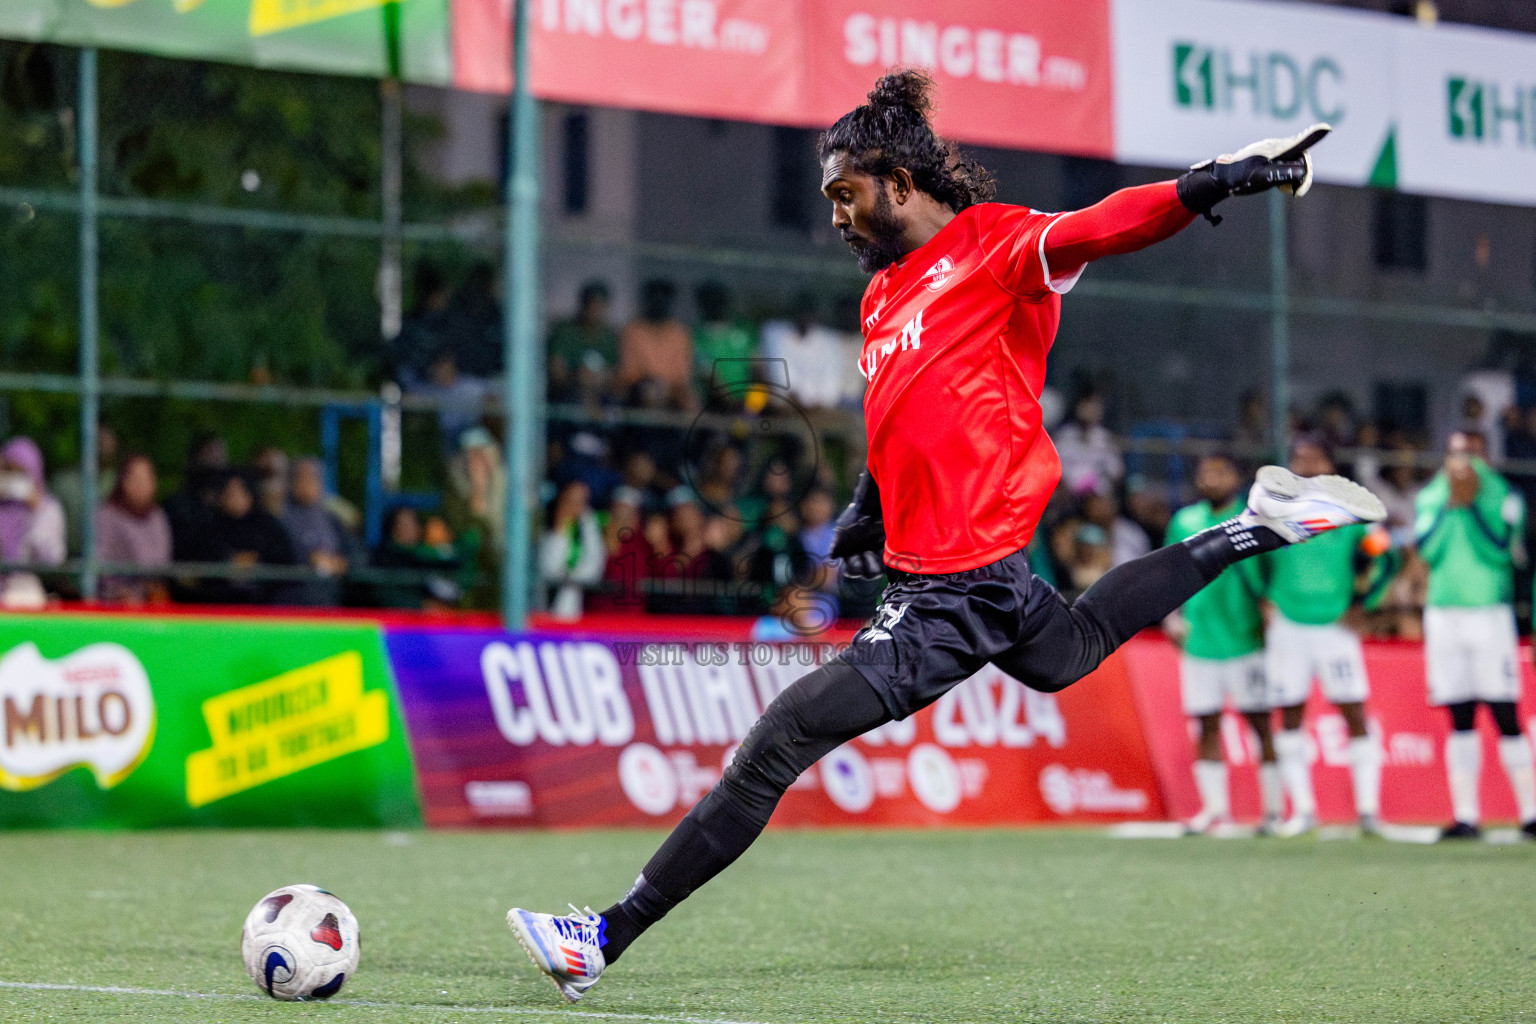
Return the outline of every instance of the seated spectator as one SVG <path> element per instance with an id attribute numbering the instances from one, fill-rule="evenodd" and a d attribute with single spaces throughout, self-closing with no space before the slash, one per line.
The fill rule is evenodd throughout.
<path id="1" fill-rule="evenodd" d="M 731 295 L 726 286 L 717 281 L 705 281 L 694 291 L 701 322 L 694 330 L 693 347 L 698 387 L 711 407 L 736 408 L 741 406 L 753 377 L 756 346 L 750 333 L 730 318 Z"/>
<path id="2" fill-rule="evenodd" d="M 273 516 L 281 519 L 287 504 L 290 481 L 290 461 L 286 452 L 276 445 L 265 445 L 258 450 L 252 461 L 258 500 L 263 509 Z"/>
<path id="3" fill-rule="evenodd" d="M 192 538 L 190 555 L 194 561 L 222 563 L 237 569 L 258 566 L 292 566 L 296 564 L 293 547 L 281 523 L 257 503 L 251 479 L 254 475 L 251 471 L 225 470 L 217 489 L 217 505 L 203 533 Z M 266 604 L 283 603 L 292 591 L 292 583 L 244 578 L 238 573 L 227 577 L 203 579 L 197 586 L 197 600 L 208 603 L 231 604 Z"/>
<path id="4" fill-rule="evenodd" d="M 631 405 L 646 406 L 656 405 L 679 410 L 693 410 L 698 404 L 692 389 L 693 359 L 692 339 L 686 326 L 672 315 L 677 289 L 670 280 L 652 279 L 642 285 L 640 316 L 626 325 L 619 341 L 619 363 L 615 386 Z M 649 382 L 650 388 L 640 387 Z"/>
<path id="5" fill-rule="evenodd" d="M 494 607 L 497 599 L 500 562 L 505 544 L 507 478 L 499 447 L 487 429 L 477 427 L 464 433 L 460 451 L 449 463 L 449 490 L 444 499 L 443 508 L 446 521 L 457 537 L 457 548 L 465 563 L 461 578 L 469 588 L 469 605 L 478 608 Z"/>
<path id="6" fill-rule="evenodd" d="M 172 540 L 168 518 L 156 503 L 157 477 L 152 461 L 144 453 L 131 453 L 124 458 L 109 497 L 96 510 L 96 556 L 102 563 L 151 568 L 166 566 L 171 562 Z M 169 594 L 165 580 L 151 576 L 106 576 L 101 579 L 100 596 L 105 601 L 137 606 L 168 602 Z"/>
<path id="7" fill-rule="evenodd" d="M 502 371 L 504 347 L 501 309 L 495 295 L 495 270 L 490 263 L 481 261 L 472 267 L 445 310 L 443 330 L 446 348 L 454 354 L 457 370 L 466 377 L 480 381 L 500 375 Z"/>
<path id="8" fill-rule="evenodd" d="M 660 510 L 663 505 L 663 497 L 659 485 L 659 471 L 653 456 L 645 449 L 635 449 L 625 456 L 621 469 L 623 485 L 637 493 L 640 498 L 640 507 L 643 514 L 649 514 Z"/>
<path id="9" fill-rule="evenodd" d="M 560 488 L 573 481 L 580 481 L 589 488 L 591 505 L 605 506 L 609 503 L 613 489 L 623 483 L 623 478 L 609 464 L 610 445 L 601 432 L 584 426 L 570 434 L 565 440 L 560 457 L 549 469 L 549 478 Z"/>
<path id="10" fill-rule="evenodd" d="M 1101 578 L 1112 566 L 1112 553 L 1109 536 L 1101 527 L 1091 522 L 1082 522 L 1076 531 L 1068 573 L 1071 593 L 1079 596 Z"/>
<path id="11" fill-rule="evenodd" d="M 786 385 L 791 396 L 803 407 L 809 409 L 836 408 L 843 395 L 844 373 L 842 339 L 839 333 L 821 323 L 818 316 L 818 303 L 814 295 L 803 294 L 797 297 L 790 319 L 766 322 L 762 328 L 761 357 L 766 361 L 780 361 L 787 380 L 778 380 L 776 376 L 781 371 L 771 365 L 763 367 L 763 374 L 771 382 Z"/>
<path id="12" fill-rule="evenodd" d="M 1082 395 L 1073 405 L 1068 419 L 1052 437 L 1060 459 L 1063 479 L 1070 488 L 1076 489 L 1085 478 L 1092 476 L 1102 485 L 1111 488 L 1117 487 L 1124 475 L 1124 463 L 1111 434 L 1103 425 L 1105 411 L 1103 398 L 1093 391 Z"/>
<path id="13" fill-rule="evenodd" d="M 65 520 L 68 553 L 73 556 L 81 555 L 83 548 L 83 527 L 85 511 L 88 506 L 98 504 L 111 494 L 116 483 L 119 448 L 117 436 L 106 424 L 99 424 L 97 435 L 97 494 L 92 502 L 85 502 L 83 490 L 83 476 L 77 459 L 61 467 L 51 475 L 47 490 L 59 501 Z"/>
<path id="14" fill-rule="evenodd" d="M 460 373 L 456 353 L 446 345 L 430 360 L 426 380 L 408 389 L 407 394 L 436 402 L 440 439 L 445 453 L 450 454 L 456 450 L 461 436 L 478 424 L 484 412 L 486 400 L 493 392 L 487 380 Z"/>
<path id="15" fill-rule="evenodd" d="M 609 320 L 611 305 L 608 286 L 600 281 L 590 281 L 581 288 L 575 317 L 557 322 L 551 327 L 547 341 L 547 369 L 550 399 L 554 401 L 572 401 L 582 389 L 579 378 L 584 372 L 589 383 L 603 389 L 608 386 L 618 363 L 619 338 Z"/>
<path id="16" fill-rule="evenodd" d="M 411 388 L 424 381 L 431 358 L 445 346 L 446 318 L 451 292 L 446 278 L 434 264 L 423 262 L 417 266 L 414 281 L 414 306 L 403 318 L 400 332 L 390 346 L 395 380 L 403 388 Z"/>
<path id="17" fill-rule="evenodd" d="M 1083 498 L 1083 517 L 1087 522 L 1100 528 L 1107 538 L 1111 554 L 1110 558 L 1111 568 L 1148 554 L 1153 549 L 1149 537 L 1137 524 L 1121 514 L 1119 506 L 1112 493 L 1090 492 Z"/>
<path id="18" fill-rule="evenodd" d="M 800 502 L 799 511 L 800 528 L 799 539 L 812 566 L 811 574 L 806 581 L 806 588 L 823 594 L 830 615 L 836 616 L 839 578 L 836 566 L 829 560 L 837 508 L 832 493 L 817 487 L 811 490 Z"/>
<path id="19" fill-rule="evenodd" d="M 340 604 L 342 583 L 354 556 L 352 539 L 336 515 L 326 507 L 323 464 L 317 458 L 302 458 L 294 461 L 291 472 L 291 488 L 281 520 L 290 537 L 297 560 L 313 568 L 320 578 L 298 585 L 292 597 L 293 603 L 321 607 L 331 607 Z"/>
<path id="20" fill-rule="evenodd" d="M 1155 484 L 1140 474 L 1134 474 L 1126 480 L 1126 497 L 1125 510 L 1128 516 L 1146 535 L 1150 546 L 1161 544 L 1172 517 L 1167 486 Z"/>
<path id="21" fill-rule="evenodd" d="M 461 571 L 461 562 L 446 523 L 437 515 L 430 519 L 438 524 L 430 537 L 416 509 L 398 505 L 387 513 L 384 525 L 384 539 L 372 559 L 374 567 L 390 574 L 373 586 L 373 599 L 378 606 L 388 608 L 443 610 L 459 606 L 464 590 L 455 576 Z"/>
<path id="22" fill-rule="evenodd" d="M 567 620 L 580 618 L 585 605 L 583 589 L 600 581 L 607 562 L 607 549 L 598 517 L 589 504 L 590 490 L 584 482 L 572 481 L 563 486 L 546 513 L 547 529 L 539 545 L 539 568 L 541 581 L 549 588 L 548 608 L 553 617 Z"/>
<path id="23" fill-rule="evenodd" d="M 738 503 L 743 520 L 755 529 L 774 519 L 793 511 L 790 507 L 790 496 L 795 484 L 793 471 L 786 459 L 775 457 L 768 462 L 757 487 L 749 494 L 742 497 Z"/>
<path id="24" fill-rule="evenodd" d="M 740 450 L 732 445 L 721 445 L 711 454 L 697 483 L 696 489 L 701 500 L 714 510 L 721 510 L 734 502 L 742 471 L 743 460 Z"/>
<path id="25" fill-rule="evenodd" d="M 726 589 L 721 585 L 733 578 L 732 568 L 724 556 L 710 547 L 706 538 L 704 513 L 692 490 L 679 486 L 669 493 L 667 523 L 669 547 L 658 565 L 657 577 L 671 582 L 650 606 L 653 611 L 671 614 L 709 614 L 721 611 Z"/>
<path id="26" fill-rule="evenodd" d="M 222 438 L 212 434 L 204 434 L 196 438 L 189 449 L 182 487 L 166 499 L 163 508 L 171 528 L 174 561 L 193 561 L 193 539 L 204 535 L 208 531 L 228 463 L 227 448 Z"/>
<path id="27" fill-rule="evenodd" d="M 636 614 L 644 611 L 645 600 L 644 589 L 652 571 L 652 551 L 642 531 L 642 496 L 632 488 L 622 486 L 614 490 L 603 528 L 603 536 L 606 558 L 600 587 L 588 595 L 586 606 L 588 610 L 612 613 Z"/>
<path id="28" fill-rule="evenodd" d="M 43 460 L 39 447 L 29 438 L 17 436 L 0 448 L 0 563 L 58 565 L 66 559 L 66 523 L 61 505 L 46 489 Z M 0 573 L 0 606 L 11 608 L 37 608 L 46 604 L 46 595 L 40 579 L 31 572 Z"/>

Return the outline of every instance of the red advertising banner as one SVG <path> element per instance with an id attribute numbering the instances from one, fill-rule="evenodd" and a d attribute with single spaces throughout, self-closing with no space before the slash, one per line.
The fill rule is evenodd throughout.
<path id="1" fill-rule="evenodd" d="M 1449 724 L 1446 711 L 1428 705 L 1422 644 L 1367 641 L 1364 649 L 1372 693 L 1367 704 L 1370 730 L 1383 745 L 1382 819 L 1389 822 L 1445 824 L 1452 819 L 1443 752 Z M 1145 637 L 1132 640 L 1121 652 L 1142 713 L 1146 735 L 1169 814 L 1177 819 L 1193 816 L 1200 807 L 1192 775 L 1193 747 L 1189 721 L 1181 711 L 1177 649 L 1165 639 Z M 1322 822 L 1353 823 L 1355 817 L 1346 752 L 1348 733 L 1342 718 L 1314 687 L 1307 709 L 1307 731 L 1312 741 L 1313 779 Z M 1224 749 L 1231 767 L 1232 812 L 1239 821 L 1259 821 L 1256 741 L 1240 717 L 1228 711 L 1223 720 Z M 1515 821 L 1517 811 L 1497 753 L 1497 733 L 1490 722 L 1480 720 L 1484 743 L 1481 801 L 1485 820 Z M 1528 654 L 1521 658 L 1527 694 L 1536 679 Z M 1528 702 L 1521 710 L 1528 737 L 1536 727 Z"/>
<path id="2" fill-rule="evenodd" d="M 672 825 L 718 780 L 734 749 L 769 700 L 831 652 L 831 645 L 690 641 L 568 633 L 503 633 L 402 628 L 388 630 L 387 641 L 409 727 L 426 821 L 435 827 Z M 834 751 L 803 776 L 783 799 L 773 821 L 782 825 L 944 826 L 1107 822 L 1163 818 L 1165 813 L 1124 665 L 1114 658 L 1097 674 L 1058 695 L 1037 694 L 989 667 L 913 718 L 887 725 Z"/>
<path id="3" fill-rule="evenodd" d="M 859 103 L 885 68 L 903 64 L 930 68 L 939 84 L 938 130 L 968 142 L 1108 157 L 1113 153 L 1113 91 L 1108 0 L 1085 0 L 1067 5 L 1047 0 L 882 0 L 878 4 L 855 0 L 533 0 L 533 92 L 544 99 L 773 123 L 825 126 Z M 510 89 L 510 0 L 452 0 L 454 86 L 478 91 L 505 92 Z"/>
<path id="4" fill-rule="evenodd" d="M 1112 60 L 1108 0 L 1006 0 L 878 0 L 822 0 L 808 5 L 807 96 L 815 123 L 828 123 L 859 103 L 885 68 L 899 65 L 929 68 L 939 87 L 938 130 L 944 135 L 974 143 L 1110 158 L 1114 147 Z"/>

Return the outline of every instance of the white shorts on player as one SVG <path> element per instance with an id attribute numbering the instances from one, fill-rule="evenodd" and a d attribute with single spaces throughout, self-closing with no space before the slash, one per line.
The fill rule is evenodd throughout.
<path id="1" fill-rule="evenodd" d="M 1220 714 L 1229 698 L 1236 712 L 1245 713 L 1264 712 L 1270 709 L 1266 690 L 1264 652 L 1254 653 L 1230 659 L 1206 659 L 1183 654 L 1180 663 L 1181 689 L 1184 712 L 1192 718 Z"/>
<path id="2" fill-rule="evenodd" d="M 1425 652 L 1430 704 L 1440 706 L 1474 701 L 1493 702 L 1517 702 L 1520 694 L 1517 630 L 1513 610 L 1508 604 L 1482 607 L 1428 607 L 1424 613 Z"/>
<path id="3" fill-rule="evenodd" d="M 1365 702 L 1369 694 L 1369 685 L 1359 636 L 1341 624 L 1315 625 L 1296 623 L 1276 613 L 1266 630 L 1265 668 L 1270 705 L 1278 709 L 1305 705 L 1314 677 L 1320 682 L 1324 696 L 1335 705 Z"/>

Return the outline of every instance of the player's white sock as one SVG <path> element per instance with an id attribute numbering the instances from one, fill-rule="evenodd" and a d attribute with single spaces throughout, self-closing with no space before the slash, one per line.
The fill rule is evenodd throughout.
<path id="1" fill-rule="evenodd" d="M 1304 729 L 1286 730 L 1282 729 L 1275 735 L 1275 745 L 1280 773 L 1291 802 L 1291 816 L 1298 818 L 1315 816 L 1316 806 L 1308 758 L 1308 741 Z"/>
<path id="2" fill-rule="evenodd" d="M 1536 820 L 1536 770 L 1533 766 L 1533 756 L 1525 735 L 1501 737 L 1499 748 L 1500 758 L 1515 795 L 1521 824 Z"/>
<path id="3" fill-rule="evenodd" d="M 1259 778 L 1262 812 L 1265 822 L 1279 821 L 1283 816 L 1283 789 L 1279 765 L 1274 762 L 1261 762 L 1259 768 Z"/>
<path id="4" fill-rule="evenodd" d="M 1215 821 L 1225 820 L 1229 815 L 1228 767 L 1224 761 L 1200 759 L 1195 762 L 1194 771 L 1197 786 L 1202 802 L 1201 816 L 1206 820 Z"/>
<path id="5" fill-rule="evenodd" d="M 1361 819 L 1374 818 L 1379 812 L 1382 764 L 1380 748 L 1371 736 L 1352 738 L 1348 746 L 1347 754 L 1351 772 L 1357 814 Z"/>
<path id="6" fill-rule="evenodd" d="M 1476 826 L 1480 821 L 1479 782 L 1482 755 L 1481 740 L 1476 730 L 1452 731 L 1447 739 L 1445 753 L 1454 820 Z"/>

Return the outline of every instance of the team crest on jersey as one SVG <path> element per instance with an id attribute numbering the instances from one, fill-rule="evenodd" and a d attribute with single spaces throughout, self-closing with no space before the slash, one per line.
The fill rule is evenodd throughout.
<path id="1" fill-rule="evenodd" d="M 944 287 L 952 278 L 954 271 L 954 264 L 950 256 L 945 255 L 928 270 L 925 276 L 929 278 L 926 286 L 928 290 L 936 292 Z"/>

